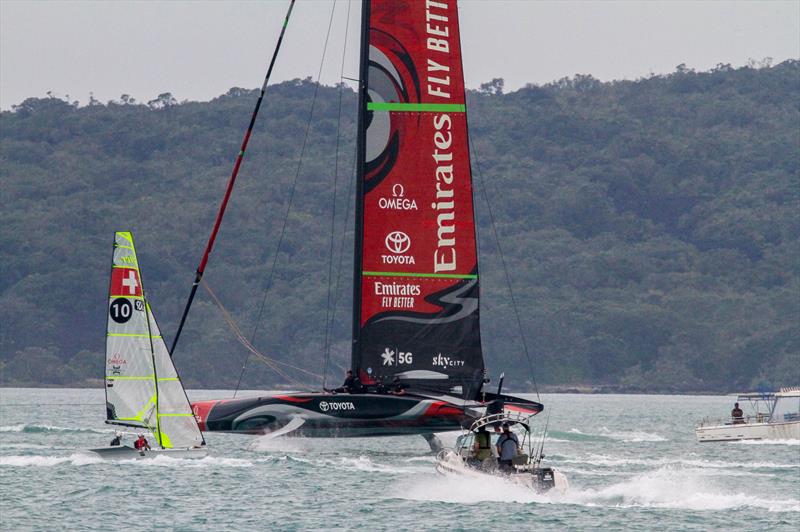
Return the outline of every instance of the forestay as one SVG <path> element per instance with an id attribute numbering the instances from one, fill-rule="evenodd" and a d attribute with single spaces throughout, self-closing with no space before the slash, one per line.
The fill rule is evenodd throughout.
<path id="1" fill-rule="evenodd" d="M 106 360 L 106 390 L 107 422 L 151 430 L 161 448 L 186 448 L 204 444 L 203 438 L 195 420 L 188 400 L 145 295 L 131 232 L 116 232 L 114 246 L 107 323 Z"/>

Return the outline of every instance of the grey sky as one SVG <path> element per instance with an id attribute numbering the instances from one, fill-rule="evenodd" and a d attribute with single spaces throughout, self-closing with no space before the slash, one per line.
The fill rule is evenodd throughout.
<path id="1" fill-rule="evenodd" d="M 132 2 L 0 0 L 0 106 L 4 110 L 30 96 L 43 97 L 48 90 L 86 103 L 90 91 L 103 102 L 126 93 L 144 102 L 163 92 L 171 92 L 180 100 L 208 100 L 234 86 L 259 87 L 289 1 L 285 0 L 215 2 L 211 1 Z M 494 77 L 504 77 L 508 91 L 530 83 L 543 83 L 578 73 L 590 74 L 602 80 L 633 79 L 653 73 L 671 72 L 680 62 L 702 71 L 719 63 L 746 64 L 749 59 L 773 58 L 776 63 L 789 58 L 800 58 L 800 1 L 588 1 L 464 0 L 459 4 L 467 86 L 473 88 Z M 274 74 L 273 81 L 317 75 L 333 0 L 298 0 Z M 348 1 L 338 0 L 322 81 L 332 83 L 338 79 Z M 345 76 L 357 77 L 356 52 L 360 2 L 352 1 Z"/>

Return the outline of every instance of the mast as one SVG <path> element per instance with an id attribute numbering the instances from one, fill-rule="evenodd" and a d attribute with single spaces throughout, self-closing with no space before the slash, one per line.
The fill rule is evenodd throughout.
<path id="1" fill-rule="evenodd" d="M 200 263 L 196 271 L 196 275 L 174 339 L 169 352 L 171 357 L 173 355 L 198 287 L 203 275 L 217 235 L 241 165 L 268 84 L 288 23 L 295 1 L 290 0 L 290 4 L 274 51 L 257 101 L 253 111 L 231 174 L 227 183 L 226 190 L 219 208 L 213 228 L 207 243 Z"/>
<path id="2" fill-rule="evenodd" d="M 354 217 L 354 262 L 353 285 L 353 307 L 351 369 L 356 372 L 360 369 L 359 342 L 361 327 L 361 287 L 363 236 L 363 195 L 366 160 L 366 118 L 368 95 L 369 29 L 370 6 L 371 0 L 362 0 L 360 57 L 359 68 L 359 92 L 357 126 L 356 185 Z"/>

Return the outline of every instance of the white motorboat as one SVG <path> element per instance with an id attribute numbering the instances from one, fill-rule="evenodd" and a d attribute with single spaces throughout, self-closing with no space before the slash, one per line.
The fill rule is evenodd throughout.
<path id="1" fill-rule="evenodd" d="M 705 418 L 695 430 L 697 442 L 752 440 L 800 440 L 800 388 L 783 388 L 777 393 L 750 393 L 738 395 L 738 401 L 748 401 L 752 408 L 753 414 L 732 417 L 728 420 L 712 420 Z"/>
<path id="2" fill-rule="evenodd" d="M 544 438 L 539 443 L 534 443 L 530 425 L 531 416 L 515 412 L 505 412 L 490 414 L 477 419 L 457 440 L 455 447 L 441 450 L 436 456 L 436 471 L 444 475 L 457 475 L 475 478 L 482 478 L 488 476 L 496 476 L 524 486 L 537 492 L 546 492 L 554 489 L 560 492 L 567 491 L 568 483 L 566 476 L 554 468 L 540 466 L 544 455 L 542 451 Z M 495 449 L 500 432 L 494 430 L 505 423 L 509 424 L 511 431 L 517 435 L 520 452 L 512 459 L 512 468 L 503 470 L 499 467 Z M 488 432 L 491 440 L 491 456 L 485 455 L 482 460 L 475 443 L 479 432 Z"/>

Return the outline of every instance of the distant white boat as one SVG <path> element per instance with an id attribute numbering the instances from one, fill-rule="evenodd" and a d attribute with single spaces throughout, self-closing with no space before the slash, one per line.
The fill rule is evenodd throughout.
<path id="1" fill-rule="evenodd" d="M 750 393 L 738 395 L 738 401 L 749 401 L 753 408 L 754 413 L 737 419 L 732 418 L 728 421 L 704 419 L 695 431 L 698 442 L 753 440 L 800 440 L 800 388 L 783 388 L 777 393 Z"/>
<path id="2" fill-rule="evenodd" d="M 152 433 L 154 441 L 151 449 L 141 450 L 119 443 L 89 450 L 107 459 L 129 459 L 152 458 L 160 455 L 183 458 L 206 456 L 205 442 L 191 408 L 178 374 L 173 364 L 144 292 L 140 270 L 131 232 L 116 232 L 115 237 L 108 305 L 106 344 L 105 383 L 107 416 L 106 423 L 134 428 Z"/>

